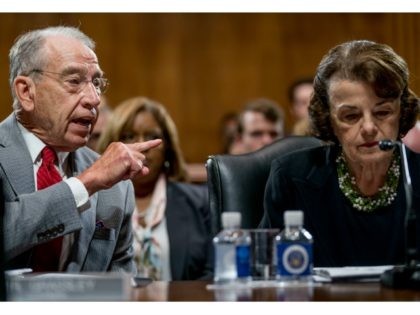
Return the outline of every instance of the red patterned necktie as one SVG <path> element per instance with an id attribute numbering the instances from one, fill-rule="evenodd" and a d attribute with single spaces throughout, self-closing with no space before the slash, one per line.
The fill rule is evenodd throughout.
<path id="1" fill-rule="evenodd" d="M 39 245 L 34 248 L 32 256 L 32 268 L 34 272 L 57 271 L 58 269 L 63 237 L 58 237 Z M 37 172 L 37 187 L 39 191 L 63 180 L 55 166 L 57 159 L 56 153 L 49 147 L 47 146 L 41 151 L 42 163 Z"/>

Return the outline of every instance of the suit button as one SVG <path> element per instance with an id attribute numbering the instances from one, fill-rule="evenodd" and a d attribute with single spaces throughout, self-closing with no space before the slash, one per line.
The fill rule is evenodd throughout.
<path id="1" fill-rule="evenodd" d="M 58 227 L 55 227 L 51 229 L 51 234 L 53 237 L 57 236 L 58 232 Z"/>
<path id="2" fill-rule="evenodd" d="M 64 228 L 65 228 L 64 224 L 60 224 L 56 227 L 58 227 L 58 232 L 60 233 L 64 232 Z"/>

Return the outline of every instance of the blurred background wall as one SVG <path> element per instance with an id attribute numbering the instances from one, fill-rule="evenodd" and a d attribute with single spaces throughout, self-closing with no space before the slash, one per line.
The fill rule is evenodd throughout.
<path id="1" fill-rule="evenodd" d="M 59 24 L 77 26 L 95 40 L 101 67 L 112 84 L 106 95 L 112 107 L 131 96 L 142 95 L 158 100 L 166 106 L 178 126 L 182 146 L 188 162 L 204 162 L 208 155 L 220 152 L 221 148 L 219 125 L 223 114 L 232 111 L 239 111 L 244 103 L 252 98 L 267 97 L 277 101 L 284 109 L 287 116 L 286 127 L 290 129 L 292 122 L 288 110 L 287 90 L 290 83 L 296 79 L 313 75 L 322 56 L 332 47 L 344 41 L 355 39 L 368 39 L 391 45 L 408 63 L 411 73 L 412 89 L 420 95 L 420 14 L 412 13 L 401 14 L 393 13 L 275 13 L 259 14 L 227 13 L 191 13 L 187 14 L 169 13 L 56 13 L 0 13 L 0 119 L 5 118 L 11 111 L 11 98 L 8 83 L 8 51 L 16 36 L 27 30 Z"/>

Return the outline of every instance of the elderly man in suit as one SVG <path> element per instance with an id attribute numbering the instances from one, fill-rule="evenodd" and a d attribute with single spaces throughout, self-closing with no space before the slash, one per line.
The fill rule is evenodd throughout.
<path id="1" fill-rule="evenodd" d="M 13 97 L 13 113 L 0 124 L 0 176 L 3 182 L 5 198 L 5 256 L 7 268 L 31 267 L 36 271 L 120 271 L 135 272 L 132 256 L 132 234 L 130 221 L 134 206 L 134 193 L 130 178 L 139 173 L 146 175 L 149 170 L 143 164 L 145 156 L 141 153 L 161 144 L 161 140 L 130 144 L 112 143 L 101 157 L 85 146 L 97 118 L 97 108 L 100 102 L 100 95 L 105 91 L 107 83 L 94 52 L 94 42 L 78 29 L 70 27 L 51 27 L 29 32 L 19 37 L 10 51 L 10 84 Z"/>

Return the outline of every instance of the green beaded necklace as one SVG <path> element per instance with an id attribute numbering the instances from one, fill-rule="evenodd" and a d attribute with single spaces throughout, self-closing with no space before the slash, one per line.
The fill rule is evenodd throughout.
<path id="1" fill-rule="evenodd" d="M 397 189 L 400 173 L 399 159 L 400 160 L 399 154 L 395 153 L 390 167 L 388 171 L 384 186 L 380 188 L 378 192 L 375 196 L 369 197 L 362 196 L 356 189 L 356 180 L 350 173 L 342 152 L 336 159 L 339 186 L 344 195 L 350 200 L 354 208 L 360 211 L 371 212 L 378 208 L 390 205 L 397 195 Z"/>

